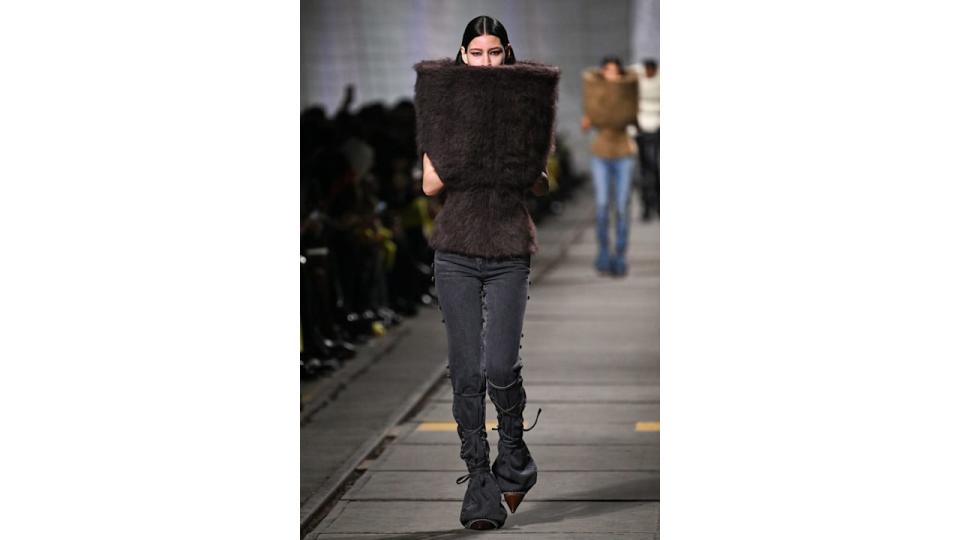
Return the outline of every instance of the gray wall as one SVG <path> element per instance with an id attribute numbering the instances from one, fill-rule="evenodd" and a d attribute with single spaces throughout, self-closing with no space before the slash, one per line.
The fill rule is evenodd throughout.
<path id="1" fill-rule="evenodd" d="M 647 56 L 659 57 L 659 0 L 512 0 L 301 0 L 301 108 L 320 103 L 331 113 L 339 105 L 345 85 L 352 83 L 356 86 L 355 106 L 380 100 L 390 105 L 402 98 L 411 98 L 415 79 L 413 64 L 425 58 L 452 57 L 458 50 L 464 25 L 475 16 L 485 14 L 501 20 L 507 29 L 518 59 L 556 64 L 562 69 L 559 105 L 558 131 L 566 136 L 574 151 L 576 166 L 584 173 L 588 167 L 588 137 L 581 134 L 578 121 L 581 111 L 579 73 L 606 54 L 619 54 L 626 63 L 634 63 Z"/>
<path id="2" fill-rule="evenodd" d="M 632 54 L 631 63 L 640 62 L 646 58 L 653 58 L 659 60 L 659 0 L 632 0 L 631 30 L 632 34 Z"/>

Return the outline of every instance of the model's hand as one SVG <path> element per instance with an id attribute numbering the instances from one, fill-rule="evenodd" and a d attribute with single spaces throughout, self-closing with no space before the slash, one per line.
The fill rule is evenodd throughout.
<path id="1" fill-rule="evenodd" d="M 581 119 L 581 128 L 583 131 L 587 131 L 591 127 L 591 123 L 589 117 L 585 115 L 583 115 Z"/>
<path id="2" fill-rule="evenodd" d="M 423 192 L 428 196 L 433 196 L 440 192 L 444 187 L 444 183 L 439 177 L 431 161 L 426 153 L 423 154 L 423 178 L 422 182 Z"/>

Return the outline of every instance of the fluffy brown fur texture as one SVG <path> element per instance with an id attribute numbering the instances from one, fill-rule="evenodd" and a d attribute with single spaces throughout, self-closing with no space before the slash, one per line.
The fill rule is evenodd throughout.
<path id="1" fill-rule="evenodd" d="M 416 65 L 415 101 L 418 151 L 428 155 L 445 186 L 446 196 L 443 208 L 437 217 L 430 245 L 435 249 L 479 257 L 498 258 L 537 253 L 536 228 L 524 203 L 526 193 L 544 169 L 553 142 L 560 68 L 532 62 L 486 67 L 454 64 L 452 59 L 424 60 Z"/>
<path id="2" fill-rule="evenodd" d="M 637 121 L 638 107 L 638 72 L 631 70 L 626 70 L 624 75 L 618 81 L 608 81 L 603 78 L 598 68 L 591 68 L 582 72 L 583 90 L 583 102 L 584 114 L 588 116 L 593 126 L 599 128 L 606 128 L 623 129 L 628 125 Z"/>

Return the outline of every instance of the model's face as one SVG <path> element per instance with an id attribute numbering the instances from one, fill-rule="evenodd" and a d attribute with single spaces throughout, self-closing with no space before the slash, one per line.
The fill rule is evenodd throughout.
<path id="1" fill-rule="evenodd" d="M 497 36 L 489 35 L 481 35 L 472 39 L 467 48 L 461 47 L 461 56 L 464 63 L 473 66 L 497 66 L 502 64 L 506 55 L 505 47 Z"/>
<path id="2" fill-rule="evenodd" d="M 616 63 L 610 62 L 604 64 L 602 68 L 602 74 L 604 79 L 609 80 L 617 80 L 620 76 L 619 69 Z"/>

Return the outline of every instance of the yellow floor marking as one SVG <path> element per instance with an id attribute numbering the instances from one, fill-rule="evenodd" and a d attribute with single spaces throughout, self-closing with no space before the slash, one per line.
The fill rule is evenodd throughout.
<path id="1" fill-rule="evenodd" d="M 651 421 L 649 422 L 637 422 L 635 426 L 635 431 L 640 432 L 652 432 L 654 431 L 659 432 L 660 428 L 660 421 Z"/>
<path id="2" fill-rule="evenodd" d="M 450 431 L 455 432 L 457 429 L 457 422 L 420 422 L 417 428 L 417 431 Z M 498 426 L 498 422 L 495 420 L 489 420 L 485 422 L 488 430 Z M 527 427 L 527 422 L 524 420 L 524 426 Z"/>

